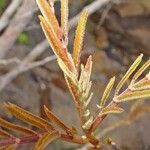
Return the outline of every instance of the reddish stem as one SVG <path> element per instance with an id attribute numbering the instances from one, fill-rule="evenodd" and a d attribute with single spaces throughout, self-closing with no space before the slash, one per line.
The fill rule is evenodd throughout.
<path id="1" fill-rule="evenodd" d="M 90 133 L 96 130 L 96 129 L 102 122 L 105 118 L 105 116 L 106 118 L 108 114 L 103 114 L 100 112 L 95 118 L 92 124 L 90 130 L 89 128 L 89 133 Z M 114 101 L 114 100 L 118 94 L 115 94 L 114 98 L 113 99 L 107 106 L 108 107 L 118 106 L 118 103 Z M 120 94 L 118 95 L 124 94 L 122 93 L 126 93 L 131 90 L 128 88 Z"/>
<path id="2" fill-rule="evenodd" d="M 102 122 L 108 114 L 101 114 L 101 111 L 95 118 L 92 124 L 90 129 L 89 130 L 90 133 L 94 131 Z M 111 101 L 109 105 L 107 107 L 117 106 L 118 105 L 115 101 Z"/>
<path id="3" fill-rule="evenodd" d="M 39 138 L 39 135 L 33 135 L 29 136 L 26 136 L 18 138 L 20 140 L 19 143 L 17 143 L 15 138 L 11 138 L 5 139 L 0 140 L 0 147 L 11 145 L 16 144 L 16 143 L 20 145 L 23 144 L 35 142 L 37 142 Z M 60 139 L 64 141 L 70 142 L 78 144 L 85 144 L 89 141 L 87 139 L 83 139 L 83 138 L 77 135 L 72 136 L 68 134 L 60 134 Z M 40 133 L 40 135 L 44 134 L 45 133 Z"/>

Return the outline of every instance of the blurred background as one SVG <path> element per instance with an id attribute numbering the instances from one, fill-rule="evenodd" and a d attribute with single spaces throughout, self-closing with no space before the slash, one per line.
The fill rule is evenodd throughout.
<path id="1" fill-rule="evenodd" d="M 34 0 L 0 0 L 0 106 L 4 102 L 8 101 L 16 104 L 30 111 L 43 117 L 45 117 L 42 110 L 42 106 L 45 105 L 54 112 L 57 116 L 63 120 L 69 125 L 73 125 L 79 127 L 79 123 L 78 116 L 76 115 L 74 106 L 71 95 L 68 91 L 62 72 L 58 66 L 58 65 L 52 51 L 47 42 L 39 24 L 38 16 L 40 13 Z M 115 75 L 118 82 L 123 74 L 141 52 L 144 54 L 144 58 L 143 63 L 149 58 L 150 54 L 150 0 L 70 0 L 69 3 L 70 13 L 70 17 L 69 17 L 71 25 L 70 32 L 69 50 L 72 51 L 72 43 L 74 38 L 74 34 L 76 22 L 76 18 L 83 8 L 87 7 L 92 10 L 88 20 L 83 51 L 81 58 L 83 63 L 89 55 L 92 54 L 94 63 L 93 64 L 92 80 L 93 84 L 92 90 L 94 94 L 91 105 L 91 109 L 93 110 L 93 114 L 97 113 L 96 103 L 99 101 L 105 86 L 110 78 Z M 104 138 L 111 137 L 115 141 L 121 150 L 150 150 L 150 142 L 149 138 L 150 134 L 150 127 L 149 125 L 150 115 L 144 110 L 134 116 L 129 122 L 125 122 L 117 127 L 110 126 L 118 122 L 130 114 L 132 110 L 137 110 L 149 105 L 147 101 L 143 102 L 140 101 L 136 102 L 132 102 L 122 105 L 127 111 L 120 115 L 111 115 L 107 118 L 99 129 L 98 133 L 103 133 Z M 63 150 L 71 150 L 79 148 L 79 146 L 57 141 L 52 143 L 48 149 Z M 3 109 L 0 109 L 0 116 L 11 121 L 16 121 L 16 119 L 5 114 Z M 57 17 L 60 21 L 60 4 L 57 0 L 55 4 Z M 19 149 L 28 149 L 28 146 L 24 146 Z"/>

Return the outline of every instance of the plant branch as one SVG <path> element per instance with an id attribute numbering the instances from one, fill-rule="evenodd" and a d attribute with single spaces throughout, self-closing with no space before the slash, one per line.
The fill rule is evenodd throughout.
<path id="1" fill-rule="evenodd" d="M 2 15 L 0 19 L 0 32 L 8 25 L 10 17 L 11 17 L 22 2 L 24 0 L 13 0 L 5 11 Z"/>
<path id="2" fill-rule="evenodd" d="M 141 106 L 141 102 L 139 106 L 139 101 L 137 102 L 131 106 L 130 110 L 127 115 L 128 116 L 126 116 L 122 119 L 118 121 L 103 129 L 97 136 L 98 140 L 99 139 L 103 137 L 108 133 L 122 126 L 128 125 L 130 124 L 137 119 L 138 119 L 148 112 L 150 112 L 150 107 L 145 106 Z M 89 145 L 90 144 L 85 144 L 84 146 L 78 149 L 79 150 L 87 150 L 87 148 Z M 136 113 L 137 112 L 139 113 Z"/>
<path id="3" fill-rule="evenodd" d="M 56 59 L 57 58 L 53 55 L 48 57 L 47 57 L 42 60 L 36 62 L 26 63 L 23 62 L 18 66 L 11 71 L 4 75 L 0 77 L 0 83 L 1 81 L 0 87 L 0 91 L 1 91 L 14 79 L 20 74 L 30 70 L 37 67 L 44 65 L 49 62 Z"/>
<path id="4" fill-rule="evenodd" d="M 92 14 L 106 4 L 112 1 L 113 0 L 96 0 L 94 1 L 90 4 L 84 7 L 84 9 L 88 10 L 88 14 L 91 15 Z M 71 28 L 75 26 L 76 25 L 79 18 L 81 14 L 80 12 L 77 16 L 73 17 L 73 19 L 71 19 L 69 23 L 70 23 L 70 26 Z M 115 2 L 114 0 L 113 2 Z"/>
<path id="5" fill-rule="evenodd" d="M 102 110 L 95 118 L 92 124 L 90 130 L 89 128 L 89 132 L 93 132 L 96 128 L 97 130 L 97 128 L 107 116 L 109 114 L 102 114 Z M 115 103 L 113 99 L 108 105 L 106 108 L 110 107 L 114 107 L 118 105 L 116 102 Z"/>
<path id="6" fill-rule="evenodd" d="M 15 64 L 19 64 L 21 62 L 20 59 L 19 59 L 15 57 L 8 59 L 0 59 L 0 66 L 6 66 L 13 63 Z"/>
<path id="7" fill-rule="evenodd" d="M 114 107 L 118 106 L 119 102 L 117 99 L 117 97 L 118 99 L 120 95 L 123 95 L 137 91 L 136 90 L 135 88 L 134 90 L 134 85 L 135 85 L 140 82 L 145 80 L 145 78 L 148 82 L 150 80 L 146 78 L 149 74 L 147 74 L 144 78 L 139 81 L 138 81 L 134 83 L 131 81 L 132 85 L 131 83 L 124 91 L 119 94 L 117 94 L 115 93 L 113 98 L 111 102 L 106 106 L 106 108 L 110 107 Z M 107 117 L 108 114 L 103 114 L 102 111 L 102 109 L 100 112 L 95 118 L 93 122 L 89 131 L 90 132 L 92 132 L 101 124 L 105 117 Z M 141 92 L 143 90 L 142 88 Z"/>
<path id="8" fill-rule="evenodd" d="M 11 48 L 16 40 L 16 39 L 21 32 L 22 32 L 25 27 L 30 21 L 33 15 L 33 11 L 29 11 L 35 8 L 36 6 L 34 0 L 24 0 L 23 3 L 16 13 L 11 22 L 5 31 L 0 38 L 0 43 L 1 47 L 0 56 L 1 59 L 5 57 L 7 53 Z M 27 12 L 29 13 L 26 13 Z"/>
<path id="9" fill-rule="evenodd" d="M 39 138 L 40 137 L 46 132 L 41 133 L 36 135 L 25 136 L 18 138 L 14 138 L 4 139 L 0 140 L 0 147 L 11 145 L 16 144 L 16 140 L 17 140 L 17 144 L 19 145 L 24 144 L 35 142 L 37 142 Z M 67 142 L 70 142 L 78 144 L 85 144 L 89 141 L 85 138 L 85 139 L 77 135 L 71 136 L 68 134 L 66 134 L 60 133 L 60 139 Z M 19 143 L 18 141 L 19 138 Z"/>

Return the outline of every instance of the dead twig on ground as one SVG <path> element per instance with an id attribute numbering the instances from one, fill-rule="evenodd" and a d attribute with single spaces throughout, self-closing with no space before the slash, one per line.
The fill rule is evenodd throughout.
<path id="1" fill-rule="evenodd" d="M 8 25 L 11 17 L 22 2 L 22 0 L 13 0 L 9 6 L 8 7 L 3 14 L 0 19 L 0 32 Z"/>
<path id="2" fill-rule="evenodd" d="M 42 60 L 35 62 L 27 63 L 23 62 L 18 66 L 16 67 L 11 71 L 6 74 L 1 76 L 0 79 L 0 84 L 1 82 L 0 87 L 0 91 L 1 91 L 13 80 L 20 74 L 30 70 L 37 67 L 44 65 L 49 62 L 56 59 L 57 58 L 53 55 L 48 57 L 47 57 Z"/>
<path id="3" fill-rule="evenodd" d="M 33 15 L 33 11 L 29 11 L 35 8 L 36 6 L 34 0 L 24 0 L 23 3 L 16 13 L 8 27 L 2 35 L 1 34 L 0 41 L 0 47 L 1 45 L 0 52 L 0 59 L 5 58 L 6 55 L 13 45 L 16 40 L 18 36 L 23 30 L 25 27 L 30 21 Z M 20 16 L 24 16 L 22 15 L 26 14 L 25 16 L 21 18 Z M 19 20 L 19 22 L 16 21 Z M 29 13 L 26 13 L 27 12 Z"/>

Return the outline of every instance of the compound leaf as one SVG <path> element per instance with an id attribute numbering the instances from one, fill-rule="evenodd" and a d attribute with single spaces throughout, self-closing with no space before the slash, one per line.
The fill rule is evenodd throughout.
<path id="1" fill-rule="evenodd" d="M 21 120 L 27 123 L 37 127 L 41 129 L 45 129 L 54 130 L 53 126 L 47 121 L 43 119 L 42 118 L 32 114 L 32 113 L 25 110 L 21 108 L 16 105 L 10 103 L 6 103 L 8 104 L 5 104 L 5 107 L 9 113 L 13 115 L 20 120 Z"/>

